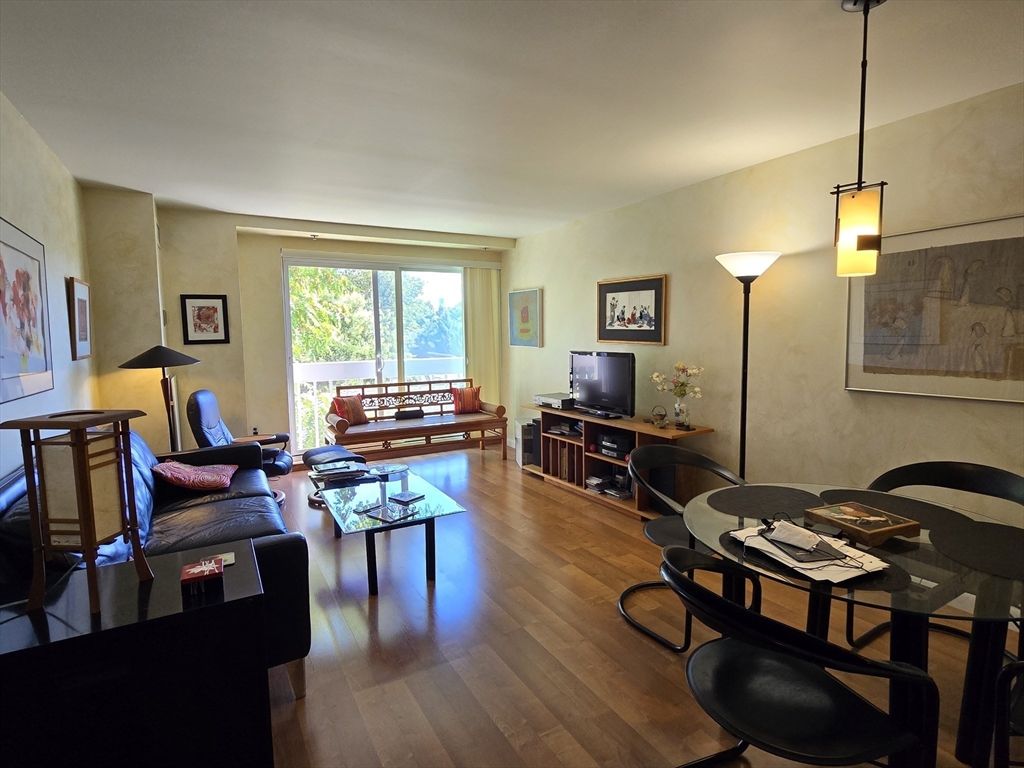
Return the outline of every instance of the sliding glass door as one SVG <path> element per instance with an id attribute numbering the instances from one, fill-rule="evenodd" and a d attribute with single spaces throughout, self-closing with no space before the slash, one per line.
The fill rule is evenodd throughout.
<path id="1" fill-rule="evenodd" d="M 337 385 L 463 378 L 465 371 L 462 278 L 461 269 L 428 270 L 341 263 L 335 265 L 286 263 L 293 446 L 300 451 L 325 443 L 326 415 Z"/>

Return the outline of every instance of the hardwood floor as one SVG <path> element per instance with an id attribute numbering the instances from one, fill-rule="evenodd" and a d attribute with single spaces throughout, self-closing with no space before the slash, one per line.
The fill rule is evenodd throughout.
<path id="1" fill-rule="evenodd" d="M 425 582 L 423 528 L 415 527 L 377 535 L 379 597 L 368 597 L 363 537 L 334 538 L 330 514 L 307 506 L 305 496 L 312 486 L 301 472 L 274 481 L 289 496 L 285 514 L 290 530 L 302 530 L 309 542 L 313 641 L 307 664 L 307 697 L 294 702 L 283 667 L 270 671 L 276 766 L 676 766 L 734 743 L 694 703 L 685 680 L 685 656 L 676 656 L 631 629 L 618 615 L 615 601 L 630 583 L 656 578 L 660 551 L 643 537 L 642 524 L 526 473 L 492 447 L 402 460 L 470 511 L 437 521 L 437 579 L 429 588 Z M 942 697 L 939 765 L 957 766 L 953 752 L 966 642 L 932 632 L 930 663 Z M 662 590 L 634 597 L 635 613 L 668 634 L 680 625 L 681 607 L 674 595 Z M 802 627 L 805 609 L 797 591 L 766 581 L 764 612 Z M 766 766 L 790 765 L 751 748 L 735 765 Z M 886 687 L 859 678 L 854 686 L 885 708 Z M 881 613 L 858 608 L 861 630 L 881 620 Z M 842 610 L 833 610 L 833 641 L 842 642 Z M 712 632 L 694 622 L 695 645 L 713 638 Z M 867 654 L 885 658 L 888 649 L 883 638 Z"/>

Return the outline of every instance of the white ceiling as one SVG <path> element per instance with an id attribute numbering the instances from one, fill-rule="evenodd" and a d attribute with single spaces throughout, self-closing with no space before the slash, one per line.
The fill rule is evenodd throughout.
<path id="1" fill-rule="evenodd" d="M 861 19 L 840 10 L 839 0 L 768 0 L 452 2 L 230 2 L 27 2 L 0 0 L 0 88 L 78 179 L 153 192 L 161 201 L 257 215 L 517 237 L 857 132 Z M 1024 80 L 1024 3 L 1020 0 L 892 0 L 871 13 L 867 126 L 880 125 Z M 823 179 L 823 187 L 854 178 L 856 157 L 851 158 L 849 179 Z"/>

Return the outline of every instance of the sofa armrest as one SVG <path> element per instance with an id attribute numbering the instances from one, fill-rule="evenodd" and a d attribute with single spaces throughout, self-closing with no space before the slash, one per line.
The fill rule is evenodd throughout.
<path id="1" fill-rule="evenodd" d="M 236 465 L 241 469 L 262 469 L 262 448 L 258 443 L 219 446 L 162 454 L 155 457 L 160 461 L 173 460 L 181 463 L 199 466 L 214 464 L 231 464 Z"/>
<path id="2" fill-rule="evenodd" d="M 285 534 L 261 537 L 252 539 L 264 594 L 265 618 L 265 633 L 268 668 L 304 658 L 308 655 L 311 645 L 309 577 L 307 542 L 299 531 Z"/>
<path id="3" fill-rule="evenodd" d="M 499 417 L 503 417 L 506 411 L 505 406 L 498 404 L 498 405 L 482 402 L 481 403 L 481 411 L 491 413 Z"/>

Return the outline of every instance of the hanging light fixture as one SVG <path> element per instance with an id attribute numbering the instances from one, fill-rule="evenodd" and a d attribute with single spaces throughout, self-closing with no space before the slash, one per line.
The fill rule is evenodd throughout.
<path id="1" fill-rule="evenodd" d="M 842 9 L 847 12 L 863 14 L 863 50 L 861 66 L 861 84 L 858 163 L 858 181 L 850 184 L 837 184 L 831 194 L 836 196 L 835 244 L 837 251 L 837 275 L 848 277 L 875 275 L 877 258 L 881 245 L 882 204 L 885 181 L 865 185 L 863 178 L 864 138 L 867 62 L 868 18 L 870 10 L 882 4 L 886 0 L 841 0 Z"/>

